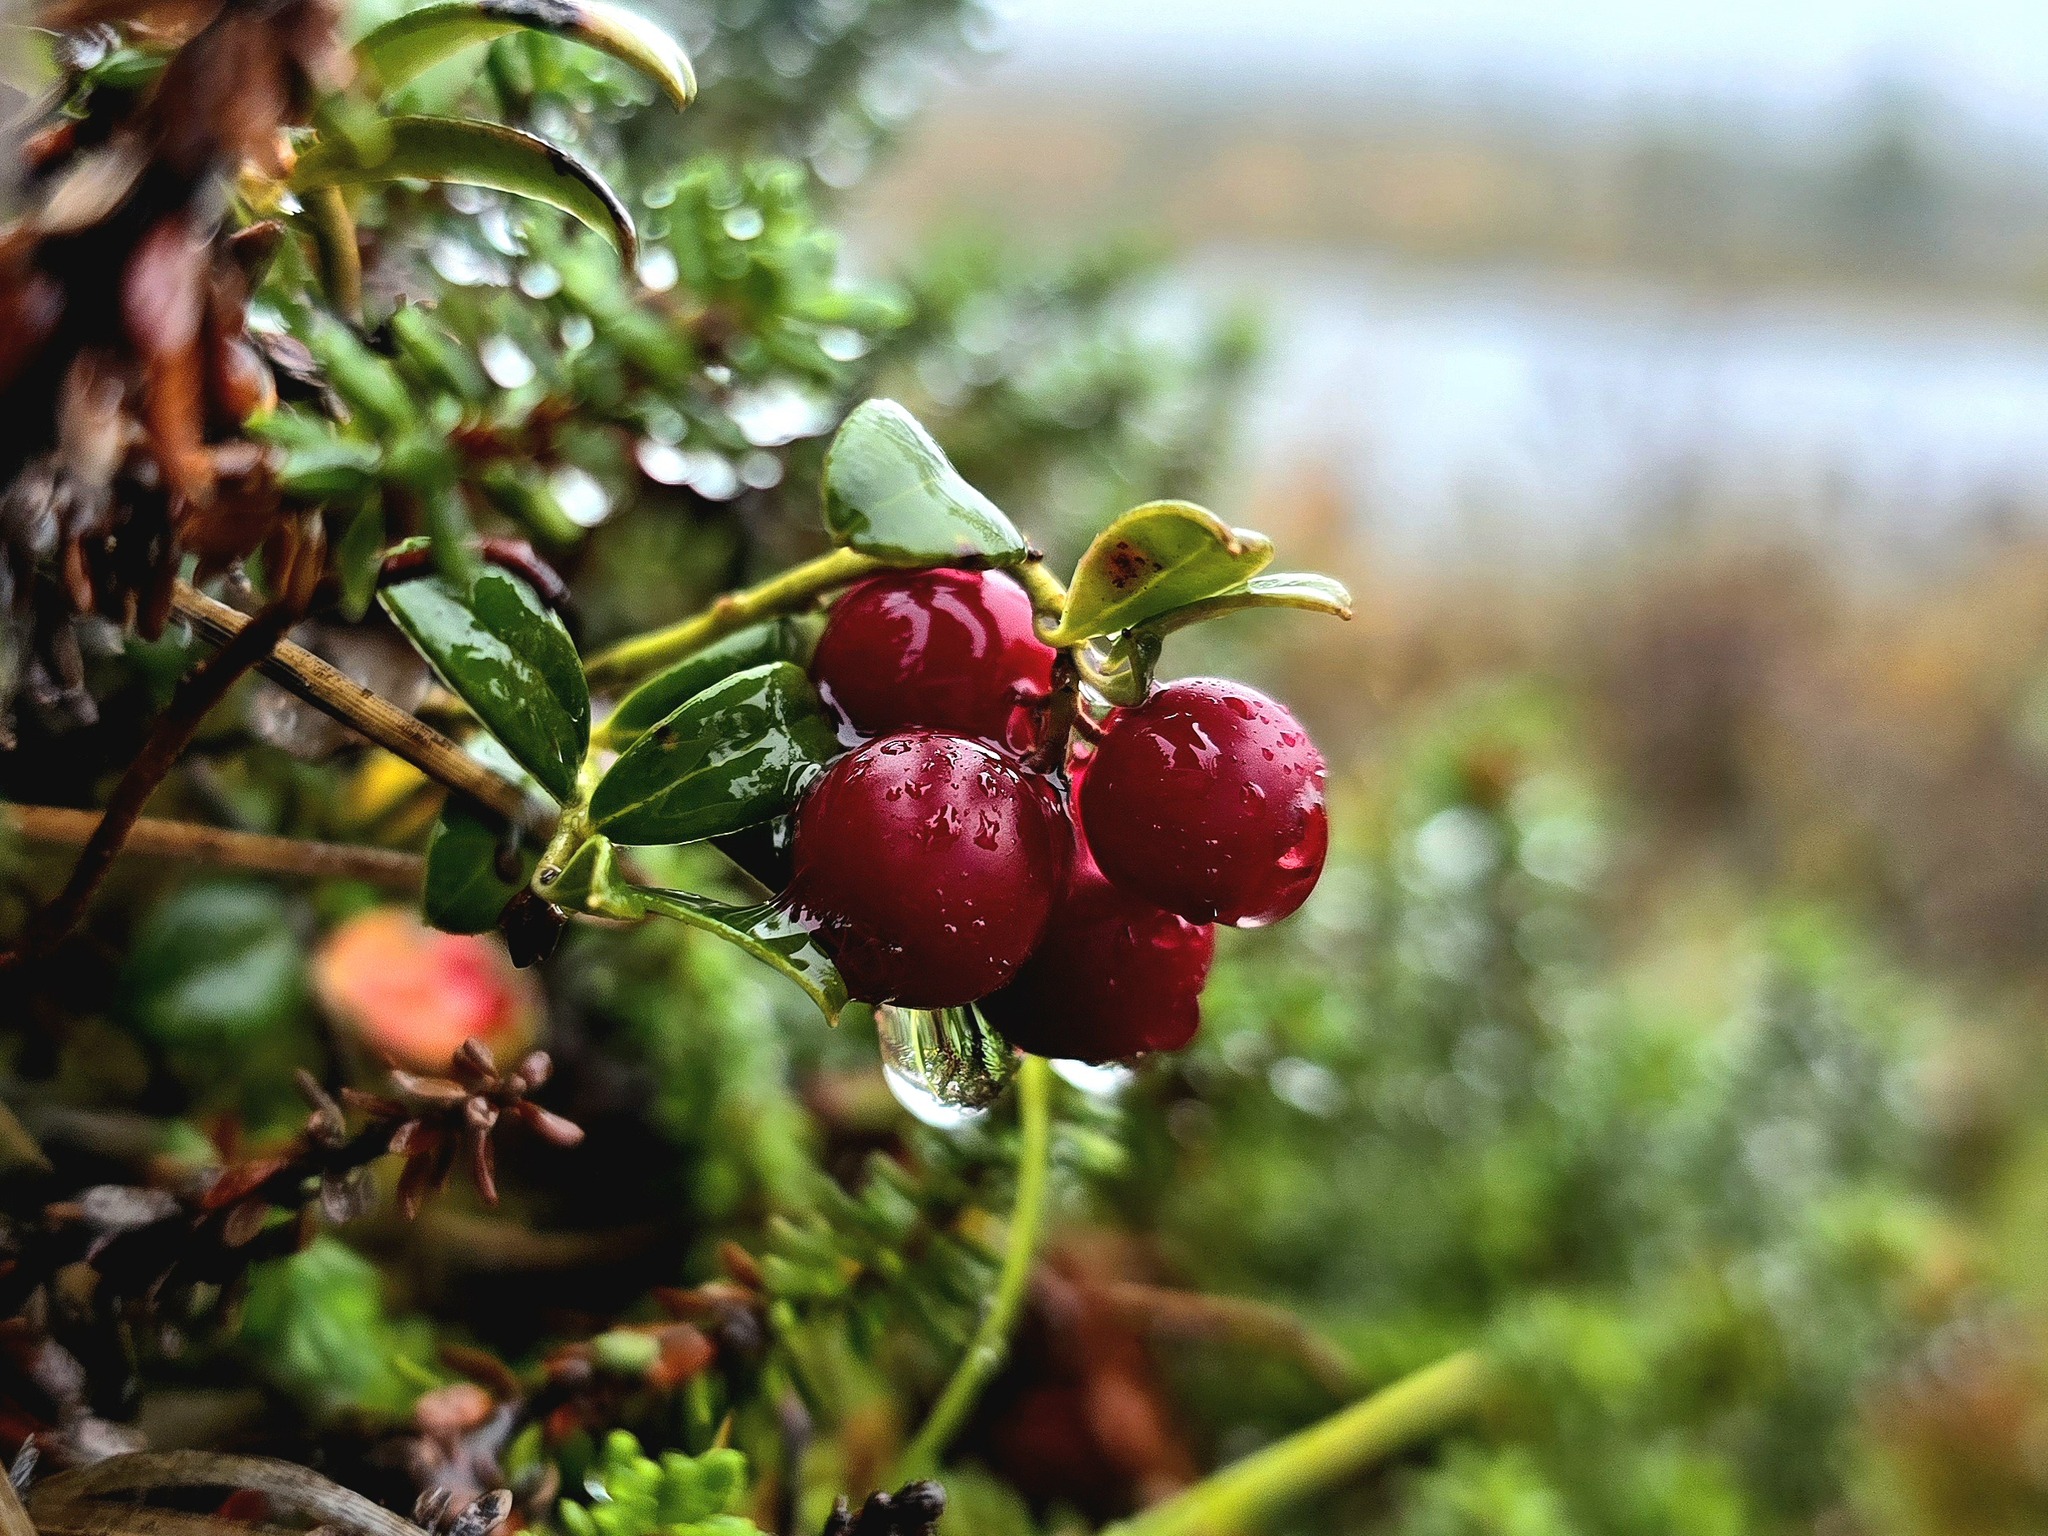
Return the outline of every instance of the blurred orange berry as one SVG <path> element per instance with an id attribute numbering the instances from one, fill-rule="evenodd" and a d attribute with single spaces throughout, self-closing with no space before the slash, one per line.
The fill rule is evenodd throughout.
<path id="1" fill-rule="evenodd" d="M 369 910 L 337 926 L 319 946 L 313 965 L 314 986 L 325 1009 L 374 1053 L 398 1066 L 425 1072 L 445 1071 L 453 1052 L 469 1039 L 479 1039 L 503 1060 L 530 1044 L 536 1033 L 542 1000 L 531 978 L 515 969 L 496 937 L 445 934 L 426 927 L 411 909 L 392 906 Z"/>

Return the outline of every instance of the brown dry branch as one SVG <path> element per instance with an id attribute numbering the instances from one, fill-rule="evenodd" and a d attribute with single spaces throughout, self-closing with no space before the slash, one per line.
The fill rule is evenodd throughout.
<path id="1" fill-rule="evenodd" d="M 154 1315 L 168 1301 L 201 1285 L 236 1290 L 254 1261 L 294 1251 L 306 1237 L 304 1213 L 316 1200 L 329 1220 L 343 1222 L 364 1214 L 376 1200 L 370 1165 L 389 1154 L 403 1158 L 398 1199 L 409 1217 L 464 1159 L 483 1198 L 496 1201 L 493 1131 L 508 1116 L 558 1147 L 581 1141 L 581 1129 L 529 1100 L 552 1073 L 546 1053 L 532 1052 L 509 1070 L 499 1070 L 488 1049 L 473 1039 L 454 1054 L 447 1078 L 391 1072 L 392 1095 L 374 1095 L 345 1090 L 341 1099 L 367 1120 L 351 1134 L 342 1105 L 302 1072 L 299 1087 L 313 1107 L 304 1132 L 281 1153 L 229 1164 L 200 1187 L 182 1192 L 114 1185 L 98 1186 L 45 1208 L 39 1221 L 17 1229 L 14 1262 L 0 1277 L 0 1315 L 17 1316 L 64 1268 L 83 1262 L 95 1276 L 94 1303 L 104 1313 Z"/>
<path id="2" fill-rule="evenodd" d="M 1107 1301 L 1126 1323 L 1159 1336 L 1198 1339 L 1235 1339 L 1282 1351 L 1297 1358 L 1319 1384 L 1340 1397 L 1354 1396 L 1360 1387 L 1358 1367 L 1348 1354 L 1283 1307 L 1251 1299 L 1180 1290 L 1129 1281 L 1112 1281 L 1102 1289 Z"/>
<path id="3" fill-rule="evenodd" d="M 117 787 L 99 823 L 81 851 L 64 890 L 36 916 L 12 960 L 49 952 L 71 934 L 148 800 L 181 755 L 214 705 L 260 660 L 303 613 L 304 597 L 294 594 L 275 601 L 238 633 L 234 640 L 183 680 Z M 0 969 L 9 963 L 9 957 L 0 957 Z"/>
<path id="4" fill-rule="evenodd" d="M 417 891 L 423 879 L 424 860 L 416 854 L 367 846 L 329 843 L 251 833 L 176 820 L 146 817 L 134 821 L 121 852 L 310 879 L 355 880 L 399 891 Z M 27 841 L 60 846 L 77 846 L 89 841 L 103 821 L 102 813 L 65 807 L 0 805 L 0 825 Z"/>
<path id="5" fill-rule="evenodd" d="M 516 786 L 492 772 L 459 745 L 296 644 L 283 640 L 257 663 L 263 676 L 419 769 L 445 787 L 472 800 L 543 839 L 552 834 L 553 816 Z M 200 635 L 214 644 L 231 644 L 253 621 L 247 616 L 181 582 L 174 595 L 174 611 Z"/>
<path id="6" fill-rule="evenodd" d="M 303 1536 L 293 1528 L 202 1514 L 152 1508 L 126 1501 L 81 1500 L 38 1511 L 36 1528 L 42 1536 Z"/>
<path id="7" fill-rule="evenodd" d="M 90 1497 L 194 1488 L 244 1490 L 260 1493 L 279 1511 L 311 1519 L 346 1536 L 420 1536 L 421 1529 L 362 1496 L 294 1464 L 270 1459 L 189 1450 L 122 1454 L 50 1478 L 35 1487 L 29 1504 L 37 1521 L 62 1519 L 67 1509 Z M 219 1522 L 215 1528 L 244 1529 L 239 1522 Z"/>

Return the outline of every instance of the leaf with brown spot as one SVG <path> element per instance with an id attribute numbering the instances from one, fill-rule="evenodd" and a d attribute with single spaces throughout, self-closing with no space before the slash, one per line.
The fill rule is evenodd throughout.
<path id="1" fill-rule="evenodd" d="M 1244 586 L 1272 561 L 1272 542 L 1257 532 L 1230 527 L 1204 509 L 1187 502 L 1163 501 L 1143 505 L 1119 517 L 1094 539 L 1076 568 L 1060 626 L 1049 638 L 1056 645 L 1069 646 L 1134 627 L 1160 615 Z"/>

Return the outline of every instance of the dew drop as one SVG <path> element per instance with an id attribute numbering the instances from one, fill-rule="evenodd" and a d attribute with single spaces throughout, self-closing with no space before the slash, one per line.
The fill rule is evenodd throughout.
<path id="1" fill-rule="evenodd" d="M 1013 1055 L 999 1045 L 990 1057 L 977 1048 L 978 1041 L 993 1041 L 971 1010 L 948 1010 L 942 1013 L 884 1005 L 874 1009 L 884 1076 L 893 1096 L 920 1122 L 941 1129 L 955 1129 L 981 1116 L 999 1097 L 1015 1062 Z"/>
<path id="2" fill-rule="evenodd" d="M 979 1119 L 989 1111 L 948 1103 L 930 1091 L 922 1082 L 885 1057 L 883 1064 L 883 1077 L 892 1095 L 903 1108 L 921 1123 L 939 1130 L 957 1129 Z"/>

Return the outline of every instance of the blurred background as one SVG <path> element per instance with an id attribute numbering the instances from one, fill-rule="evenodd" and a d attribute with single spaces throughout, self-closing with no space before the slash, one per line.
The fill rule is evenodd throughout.
<path id="1" fill-rule="evenodd" d="M 1057 250 L 1089 237 L 1142 231 L 1174 252 L 1158 323 L 1225 299 L 1249 304 L 1268 340 L 1243 421 L 1242 484 L 1277 501 L 1323 502 L 1360 566 L 1419 576 L 1501 569 L 1556 577 L 1674 537 L 1795 543 L 1864 578 L 1947 575 L 2035 526 L 2048 425 L 2039 305 L 2048 281 L 2048 108 L 2041 103 L 2048 31 L 2019 7 L 1997 3 L 1729 4 L 1678 16 L 1599 0 L 1547 8 L 1494 0 L 1386 4 L 1018 0 L 984 25 L 998 62 L 964 75 L 853 208 L 871 250 L 959 221 L 990 221 L 1007 243 Z"/>
<path id="2" fill-rule="evenodd" d="M 688 39 L 705 91 L 681 120 L 583 51 L 513 42 L 411 90 L 541 128 L 636 194 L 646 243 L 635 284 L 551 216 L 475 192 L 378 191 L 359 210 L 376 304 L 422 298 L 497 388 L 490 409 L 577 424 L 505 468 L 513 491 L 477 513 L 540 543 L 571 584 L 590 647 L 667 620 L 814 547 L 822 437 L 858 398 L 895 395 L 1055 559 L 1136 501 L 1186 495 L 1352 585 L 1357 619 L 1251 613 L 1174 637 L 1167 669 L 1249 677 L 1297 708 L 1332 762 L 1334 848 L 1323 886 L 1292 921 L 1222 937 L 1194 1048 L 1062 1088 L 1058 1220 L 1018 1350 L 961 1441 L 947 1536 L 1088 1531 L 1459 1347 L 1484 1349 L 1505 1385 L 1485 1419 L 1274 1522 L 1288 1536 L 2023 1536 L 2048 1530 L 2048 14 L 2020 0 L 1731 0 L 1695 8 L 1563 0 L 679 0 L 648 6 Z M 560 1062 L 556 1101 L 592 1134 L 574 1158 L 508 1174 L 509 1208 L 330 1232 L 259 1279 L 238 1343 L 237 1435 L 349 1468 L 337 1410 L 381 1446 L 417 1407 L 439 1337 L 519 1362 L 632 1317 L 650 1287 L 718 1274 L 722 1243 L 770 1255 L 765 1291 L 830 1343 L 803 1492 L 872 1486 L 972 1331 L 1009 1192 L 1008 1111 L 973 1118 L 882 1079 L 873 1034 L 822 1031 L 791 988 L 699 935 L 580 928 L 502 1010 Z M 366 918 L 428 944 L 388 896 L 230 882 L 127 863 L 94 911 L 93 962 L 10 1070 L 51 1136 L 114 1104 L 182 1158 L 296 1129 L 290 1066 L 349 1073 L 432 1011 L 410 1000 L 370 1020 L 343 980 L 398 961 L 343 945 Z M 418 847 L 437 807 L 388 761 L 323 738 L 251 689 L 165 798 L 181 814 L 258 830 Z M 0 791 L 23 802 L 94 803 L 186 658 L 174 639 L 106 661 L 100 725 L 59 729 L 26 712 Z M 259 330 L 306 322 L 289 270 L 257 296 Z M 192 1412 L 150 1389 L 122 1399 L 164 1444 Z M 63 873 L 9 850 L 11 916 Z M 616 1421 L 666 1434 L 675 1405 L 650 1391 Z M 779 1429 L 756 1418 L 747 1450 L 773 1464 Z M 730 878 L 683 856 L 674 884 Z"/>
<path id="3" fill-rule="evenodd" d="M 1203 1042 L 1162 1097 L 1149 1226 L 1178 1274 L 1288 1302 L 1370 1361 L 1412 1363 L 1470 1325 L 1535 1361 L 1528 1449 L 1457 1453 L 1394 1498 L 1354 1496 L 1301 1528 L 1431 1531 L 2027 1531 L 2048 1528 L 2038 1215 L 2048 1194 L 2042 1022 L 2048 967 L 2048 19 L 2002 0 L 1657 7 L 1615 3 L 1038 0 L 990 16 L 916 128 L 846 196 L 856 259 L 880 270 L 947 242 L 1029 261 L 1108 247 L 1158 263 L 1116 301 L 1121 323 L 1214 391 L 1207 406 L 1153 424 L 1149 441 L 1202 445 L 1206 501 L 1353 584 L 1360 616 L 1348 629 L 1256 619 L 1168 659 L 1255 676 L 1300 708 L 1343 771 L 1347 858 L 1293 931 L 1224 939 Z M 1181 1366 L 1229 1450 L 1292 1418 L 1267 1376 Z M 965 310 L 958 353 L 917 375 L 932 405 L 1016 363 L 1014 332 Z M 1043 528 L 1066 503 L 1044 494 L 1026 515 Z"/>

